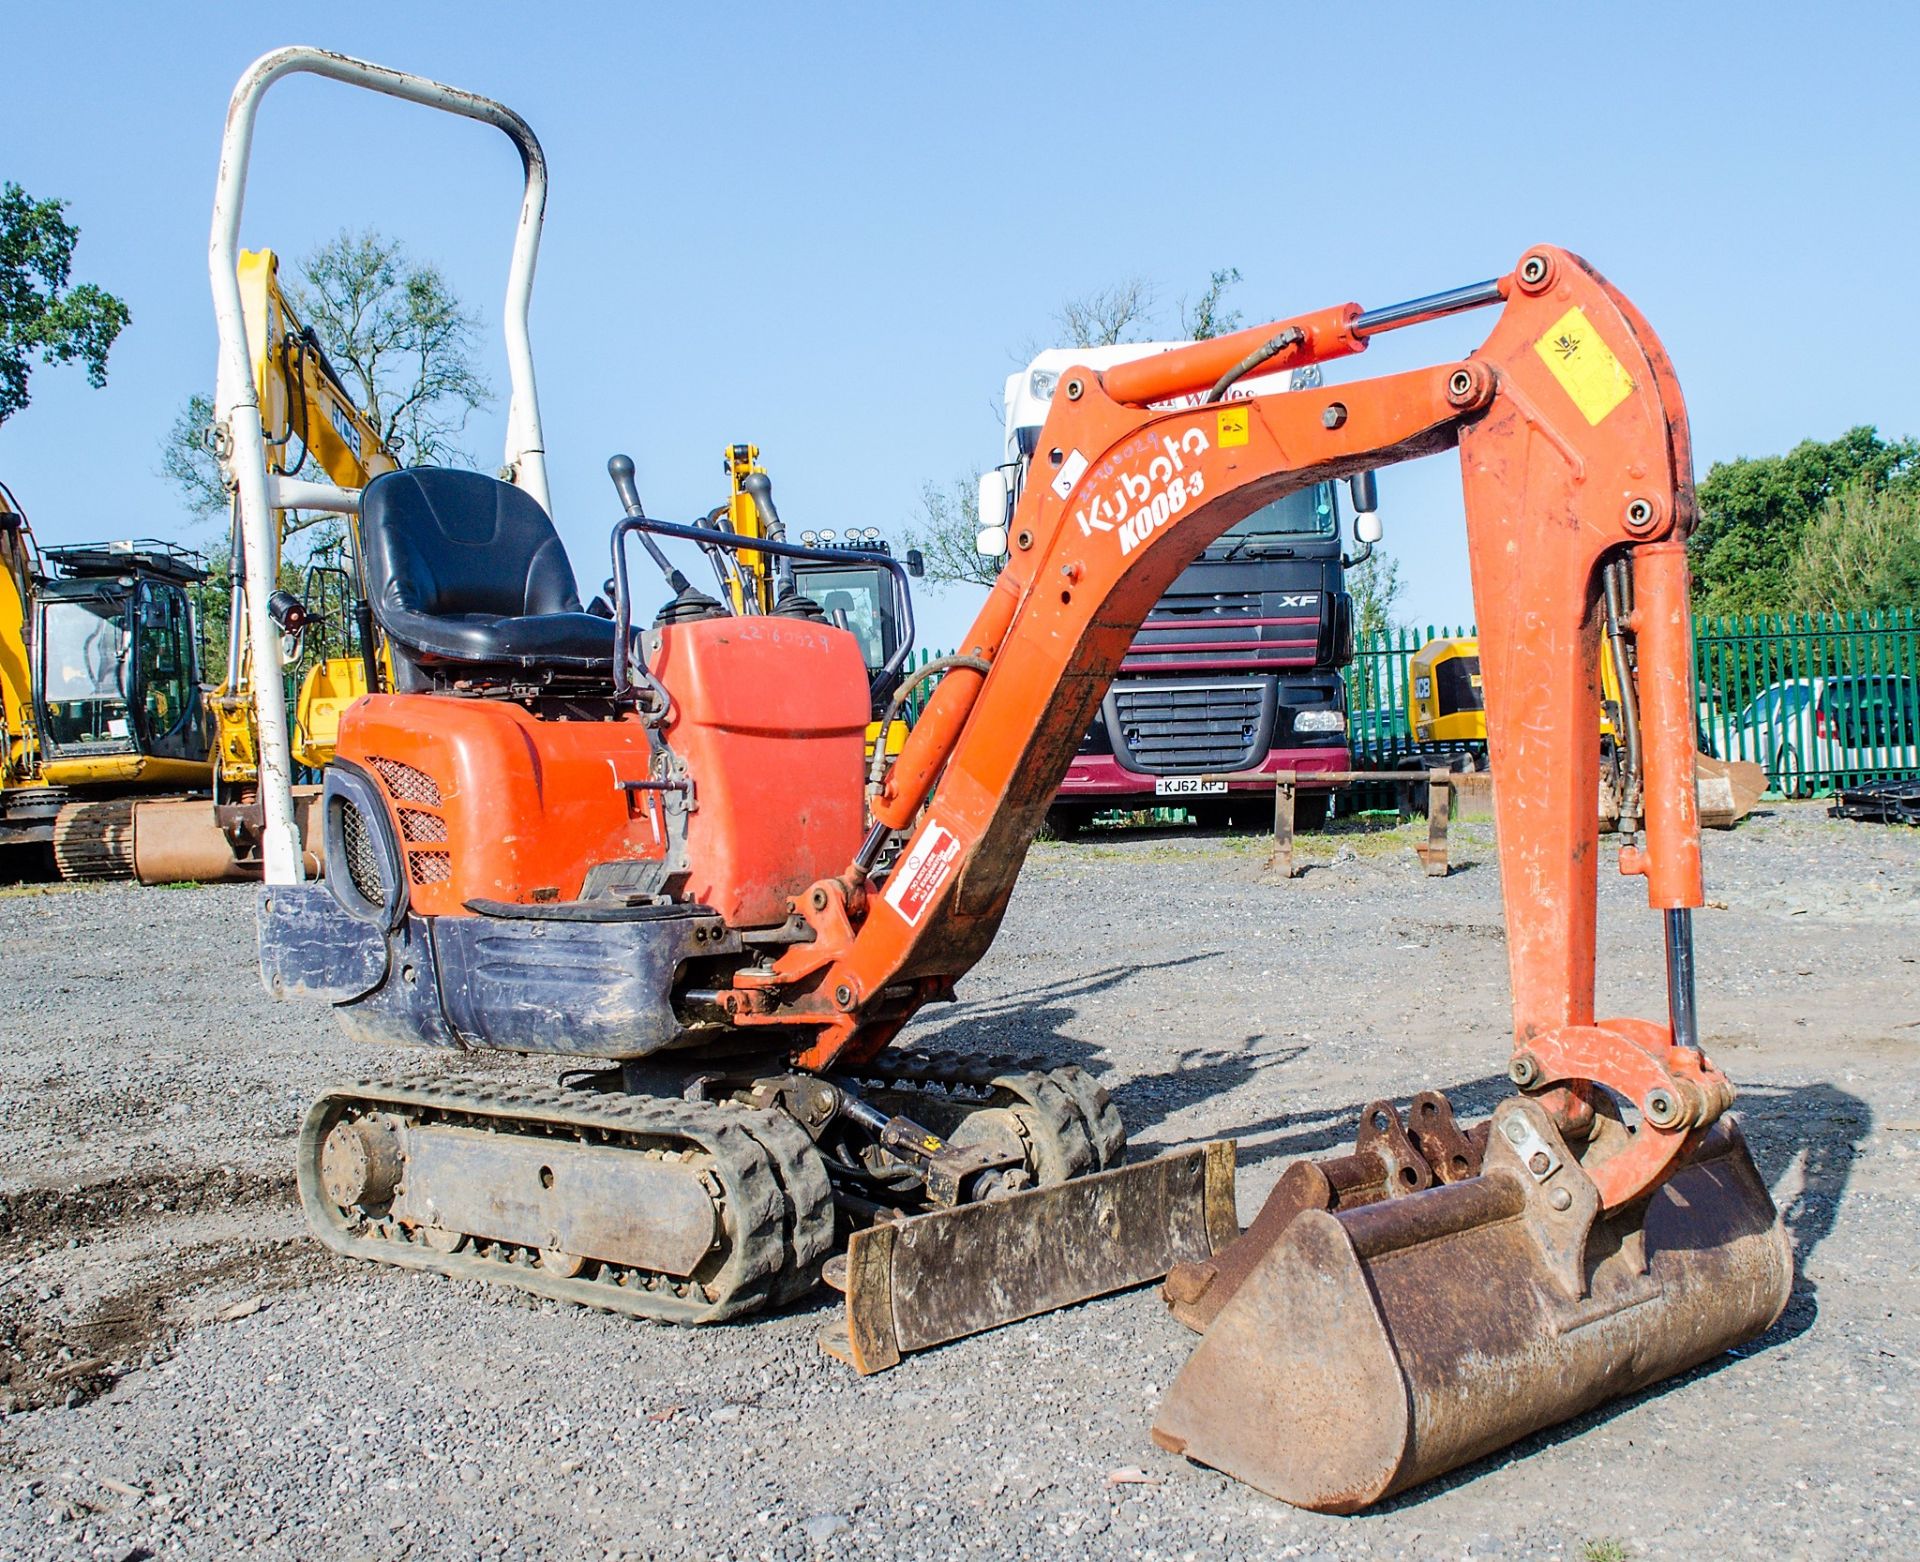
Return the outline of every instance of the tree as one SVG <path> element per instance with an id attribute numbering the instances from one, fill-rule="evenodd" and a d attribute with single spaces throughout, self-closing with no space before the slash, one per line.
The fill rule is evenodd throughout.
<path id="1" fill-rule="evenodd" d="M 64 201 L 32 199 L 19 185 L 8 181 L 0 190 L 0 422 L 27 406 L 32 359 L 51 365 L 80 361 L 92 388 L 105 386 L 107 355 L 120 332 L 131 322 L 125 302 L 88 282 L 69 287 L 72 256 L 81 231 L 63 219 Z"/>
<path id="2" fill-rule="evenodd" d="M 1206 287 L 1190 311 L 1183 302 L 1180 314 L 1182 333 L 1191 340 L 1206 340 L 1230 333 L 1240 328 L 1244 317 L 1239 310 L 1223 308 L 1223 301 L 1226 290 L 1242 281 L 1241 272 L 1234 266 L 1213 271 Z"/>
<path id="3" fill-rule="evenodd" d="M 1807 611 L 1836 613 L 1884 608 L 1920 608 L 1920 492 L 1912 485 L 1876 488 L 1868 479 L 1857 478 L 1828 499 L 1802 533 L 1793 568 L 1794 605 Z"/>
<path id="4" fill-rule="evenodd" d="M 1398 560 L 1377 546 L 1368 560 L 1346 572 L 1347 588 L 1353 600 L 1356 638 L 1360 639 L 1388 632 L 1398 626 L 1393 612 L 1403 589 Z"/>
<path id="5" fill-rule="evenodd" d="M 1795 577 L 1803 534 L 1825 504 L 1849 484 L 1862 483 L 1867 493 L 1920 490 L 1920 442 L 1910 438 L 1888 443 L 1870 425 L 1851 429 L 1833 442 L 1804 441 L 1784 455 L 1716 463 L 1698 489 L 1699 520 L 1689 545 L 1697 608 L 1710 613 L 1742 613 L 1780 609 L 1792 605 L 1800 596 Z"/>
<path id="6" fill-rule="evenodd" d="M 174 482 L 189 510 L 203 518 L 227 512 L 230 503 L 217 462 L 204 437 L 214 418 L 214 405 L 208 397 L 195 392 L 175 419 L 162 446 L 161 474 Z"/>
<path id="7" fill-rule="evenodd" d="M 979 529 L 978 473 L 958 479 L 948 488 L 929 482 L 922 491 L 920 517 L 904 530 L 904 544 L 922 550 L 928 579 L 937 583 L 991 585 L 999 572 L 1000 560 L 981 557 L 974 549 Z M 1076 347 L 1109 346 L 1151 338 L 1154 333 L 1156 292 L 1152 284 L 1136 276 L 1065 301 L 1052 317 L 1063 339 L 1053 345 Z M 1194 341 L 1235 330 L 1242 320 L 1239 312 L 1223 308 L 1225 291 L 1242 279 L 1238 268 L 1216 269 L 1191 310 L 1182 303 L 1179 329 Z M 1028 359 L 1041 349 L 1029 344 Z"/>
<path id="8" fill-rule="evenodd" d="M 947 488 L 929 481 L 922 490 L 920 520 L 904 529 L 903 546 L 922 551 L 927 578 L 939 584 L 993 585 L 1002 561 L 980 555 L 976 550 L 979 521 L 978 474 L 956 478 Z"/>
<path id="9" fill-rule="evenodd" d="M 296 314 L 314 330 L 369 421 L 382 430 L 383 442 L 412 465 L 472 463 L 454 442 L 473 412 L 491 401 L 493 392 L 474 359 L 479 320 L 464 308 L 437 266 L 410 262 L 401 243 L 368 230 L 356 235 L 344 230 L 301 262 L 300 279 L 286 291 Z"/>
<path id="10" fill-rule="evenodd" d="M 303 259 L 284 291 L 294 312 L 314 332 L 333 367 L 388 448 L 409 465 L 472 465 L 472 458 L 456 445 L 473 411 L 489 403 L 493 394 L 476 360 L 477 318 L 466 310 L 436 266 L 409 261 L 402 244 L 373 232 L 342 232 Z M 162 473 L 174 481 L 188 507 L 202 516 L 225 511 L 229 501 L 204 434 L 214 412 L 210 398 L 195 394 L 178 415 L 162 446 Z"/>
<path id="11" fill-rule="evenodd" d="M 1125 278 L 1108 287 L 1065 300 L 1053 317 L 1064 339 L 1056 345 L 1083 347 L 1109 346 L 1146 339 L 1142 333 L 1149 327 L 1156 299 L 1154 286 L 1138 276 Z"/>

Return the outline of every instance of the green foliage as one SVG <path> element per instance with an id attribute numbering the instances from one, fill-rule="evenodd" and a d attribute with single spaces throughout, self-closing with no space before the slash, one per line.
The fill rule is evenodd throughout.
<path id="1" fill-rule="evenodd" d="M 286 648 L 298 653 L 288 658 L 290 682 L 295 683 L 315 661 L 358 653 L 358 632 L 351 613 L 351 591 L 343 577 L 345 540 L 344 525 L 337 517 L 315 518 L 301 560 L 284 558 L 278 570 L 278 586 L 299 598 L 307 608 L 311 619 L 296 643 Z M 224 553 L 212 557 L 208 579 L 190 588 L 200 640 L 202 677 L 217 684 L 224 676 L 232 597 L 232 556 Z"/>
<path id="2" fill-rule="evenodd" d="M 1234 266 L 1213 271 L 1206 287 L 1190 310 L 1183 305 L 1181 312 L 1182 332 L 1192 340 L 1205 340 L 1230 333 L 1240 328 L 1244 318 L 1240 310 L 1224 308 L 1225 291 L 1242 280 L 1241 272 Z"/>
<path id="3" fill-rule="evenodd" d="M 466 310 L 436 266 L 409 261 L 402 244 L 373 232 L 343 232 L 308 255 L 284 290 L 295 314 L 316 334 L 328 359 L 389 450 L 411 465 L 474 465 L 457 441 L 472 412 L 492 401 L 492 391 L 476 362 L 477 317 Z M 172 480 L 187 508 L 202 519 L 227 512 L 230 503 L 216 459 L 204 441 L 215 410 L 209 397 L 196 393 L 188 399 L 162 441 L 160 474 Z"/>
<path id="4" fill-rule="evenodd" d="M 162 446 L 161 474 L 174 482 L 188 508 L 201 519 L 228 512 L 229 500 L 221 478 L 218 462 L 204 437 L 213 420 L 214 407 L 210 398 L 195 392 L 176 417 Z"/>
<path id="5" fill-rule="evenodd" d="M 17 183 L 0 186 L 0 423 L 29 404 L 28 383 L 34 356 L 47 366 L 77 361 L 84 366 L 89 384 L 97 389 L 105 385 L 108 352 L 131 318 L 125 302 L 88 282 L 69 287 L 72 256 L 80 231 L 63 218 L 64 201 L 32 199 Z"/>
<path id="6" fill-rule="evenodd" d="M 997 577 L 1002 560 L 982 556 L 976 550 L 979 521 L 978 477 L 962 476 L 946 487 L 930 482 L 923 487 L 920 519 L 904 528 L 903 547 L 920 549 L 924 557 L 926 578 L 936 583 L 991 586 Z"/>
<path id="7" fill-rule="evenodd" d="M 1857 478 L 1828 498 L 1801 536 L 1792 574 L 1794 605 L 1815 612 L 1844 612 L 1920 605 L 1920 489 L 1911 483 L 1877 488 L 1866 478 Z"/>
<path id="8" fill-rule="evenodd" d="M 1689 545 L 1697 608 L 1712 613 L 1738 613 L 1782 609 L 1801 599 L 1795 577 L 1803 535 L 1827 502 L 1850 484 L 1862 484 L 1867 492 L 1920 490 L 1920 440 L 1885 441 L 1872 426 L 1860 426 L 1830 442 L 1804 441 L 1786 454 L 1716 463 L 1698 489 L 1699 521 Z"/>
<path id="9" fill-rule="evenodd" d="M 473 463 L 455 444 L 471 413 L 492 401 L 492 391 L 475 361 L 478 318 L 466 310 L 436 266 L 409 261 L 402 244 L 371 231 L 355 234 L 344 230 L 301 261 L 298 280 L 285 290 L 296 314 L 316 333 L 332 362 L 387 446 L 413 465 Z"/>
<path id="10" fill-rule="evenodd" d="M 1374 636 L 1386 633 L 1395 628 L 1394 609 L 1404 589 L 1398 560 L 1377 546 L 1367 561 L 1347 571 L 1346 581 L 1353 603 L 1356 636 Z"/>

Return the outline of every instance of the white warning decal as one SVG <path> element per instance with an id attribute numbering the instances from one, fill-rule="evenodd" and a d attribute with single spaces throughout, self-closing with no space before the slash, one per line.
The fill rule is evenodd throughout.
<path id="1" fill-rule="evenodd" d="M 1068 455 L 1051 485 L 1053 492 L 1063 501 L 1069 498 L 1089 463 L 1080 450 L 1074 449 Z"/>
<path id="2" fill-rule="evenodd" d="M 951 874 L 960 857 L 961 842 L 953 832 L 930 820 L 889 876 L 884 898 L 910 926 L 917 926 L 927 908 Z"/>

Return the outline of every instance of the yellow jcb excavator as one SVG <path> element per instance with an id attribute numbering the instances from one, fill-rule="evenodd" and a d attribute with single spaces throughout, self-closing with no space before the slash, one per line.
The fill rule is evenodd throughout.
<path id="1" fill-rule="evenodd" d="M 63 873 L 77 878 L 115 869 L 123 854 L 125 831 L 103 827 L 103 819 L 123 822 L 141 796 L 209 786 L 212 772 L 200 702 L 190 590 L 207 577 L 204 559 L 175 545 L 149 539 L 38 548 L 21 505 L 0 485 L 0 844 L 49 851 Z"/>
<path id="2" fill-rule="evenodd" d="M 1485 754 L 1487 733 L 1479 641 L 1473 637 L 1438 637 L 1426 643 L 1409 659 L 1407 717 L 1417 762 L 1444 764 L 1461 752 Z M 1637 716 L 1631 699 L 1632 678 L 1622 679 L 1622 667 L 1633 651 L 1620 626 L 1632 603 L 1608 603 L 1607 653 L 1601 660 L 1602 683 L 1598 727 L 1603 757 L 1599 811 L 1606 828 L 1633 830 L 1640 802 L 1630 784 L 1636 770 L 1627 751 L 1638 741 Z M 1701 824 L 1715 828 L 1730 828 L 1751 811 L 1766 787 L 1765 770 L 1755 762 L 1723 760 L 1702 750 L 1695 757 Z"/>
<path id="3" fill-rule="evenodd" d="M 145 539 L 38 549 L 18 503 L 0 488 L 0 721 L 6 756 L 0 772 L 0 844 L 45 844 L 63 878 L 138 878 L 144 883 L 259 878 L 262 813 L 257 786 L 257 723 L 247 619 L 245 547 L 236 512 L 231 538 L 225 663 L 205 690 L 193 593 L 212 578 L 203 558 L 174 544 Z M 235 270 L 267 464 L 292 498 L 355 490 L 398 463 L 280 290 L 273 251 L 242 251 Z M 337 565 L 310 565 L 301 591 L 281 588 L 279 553 L 293 525 L 289 506 L 274 510 L 271 616 L 282 636 L 287 665 L 305 669 L 295 704 L 292 750 L 298 763 L 317 769 L 330 758 L 340 713 L 378 683 L 379 641 L 358 586 L 357 542 L 348 512 Z M 319 792 L 309 786 L 294 796 L 303 814 Z M 330 486 L 298 481 L 311 466 Z"/>

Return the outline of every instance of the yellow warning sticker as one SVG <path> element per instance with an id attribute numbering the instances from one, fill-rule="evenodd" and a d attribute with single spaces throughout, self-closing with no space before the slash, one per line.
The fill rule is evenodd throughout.
<path id="1" fill-rule="evenodd" d="M 1221 409 L 1217 415 L 1217 444 L 1222 447 L 1246 445 L 1249 441 L 1249 413 L 1245 407 Z"/>
<path id="2" fill-rule="evenodd" d="M 1599 423 L 1632 393 L 1634 382 L 1580 307 L 1573 307 L 1558 319 L 1536 343 L 1534 349 L 1592 427 Z"/>

